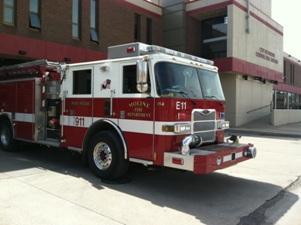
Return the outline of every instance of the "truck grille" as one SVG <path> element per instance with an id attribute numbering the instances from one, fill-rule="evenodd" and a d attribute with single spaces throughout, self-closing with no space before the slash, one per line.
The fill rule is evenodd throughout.
<path id="1" fill-rule="evenodd" d="M 203 143 L 214 142 L 216 138 L 216 111 L 213 109 L 208 109 L 210 110 L 204 109 L 197 109 L 192 112 L 192 125 L 193 123 L 192 130 L 193 134 L 195 134 L 202 138 Z"/>

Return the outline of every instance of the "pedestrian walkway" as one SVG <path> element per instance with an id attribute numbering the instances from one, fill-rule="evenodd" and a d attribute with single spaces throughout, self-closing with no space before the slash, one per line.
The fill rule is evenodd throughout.
<path id="1" fill-rule="evenodd" d="M 260 135 L 271 136 L 288 137 L 301 138 L 301 121 L 300 123 L 296 123 L 278 126 L 273 126 L 270 122 L 270 117 L 265 117 L 247 124 L 240 127 L 235 128 L 231 128 L 226 132 L 230 135 Z"/>

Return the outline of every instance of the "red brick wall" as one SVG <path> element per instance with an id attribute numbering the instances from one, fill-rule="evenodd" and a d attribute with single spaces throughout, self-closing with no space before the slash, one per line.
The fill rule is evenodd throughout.
<path id="1" fill-rule="evenodd" d="M 153 44 L 162 44 L 162 26 L 160 17 L 146 12 L 143 10 L 123 4 L 118 0 L 99 0 L 99 21 L 98 25 L 99 35 L 99 43 L 97 43 L 90 41 L 90 0 L 82 0 L 81 21 L 81 40 L 72 40 L 72 0 L 41 0 L 41 30 L 37 30 L 29 28 L 28 14 L 29 4 L 29 0 L 17 0 L 16 25 L 15 27 L 7 26 L 2 23 L 3 11 L 3 0 L 0 0 L 0 34 L 4 33 L 16 35 L 68 45 L 85 48 L 98 51 L 106 52 L 108 46 L 122 43 L 131 42 L 134 40 L 134 14 L 137 13 L 142 15 L 141 20 L 141 41 L 146 42 L 146 21 L 147 17 L 152 18 L 153 22 Z M 0 46 L 0 58 L 1 56 L 1 44 Z"/>

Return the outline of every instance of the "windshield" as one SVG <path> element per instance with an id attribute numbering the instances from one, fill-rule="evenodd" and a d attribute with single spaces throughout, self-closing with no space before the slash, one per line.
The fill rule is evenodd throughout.
<path id="1" fill-rule="evenodd" d="M 207 70 L 190 66 L 183 65 L 169 62 L 160 62 L 155 65 L 155 74 L 157 85 L 157 91 L 159 96 L 164 97 L 174 97 L 204 99 L 209 99 L 224 100 L 224 97 L 218 74 L 217 72 Z"/>

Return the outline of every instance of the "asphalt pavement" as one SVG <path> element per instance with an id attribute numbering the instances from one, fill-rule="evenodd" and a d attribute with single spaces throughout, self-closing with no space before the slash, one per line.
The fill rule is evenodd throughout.
<path id="1" fill-rule="evenodd" d="M 10 153 L 0 151 L 0 225 L 96 225 L 124 224 L 133 225 L 151 225 L 159 224 L 180 225 L 184 224 L 229 225 L 241 224 L 245 225 L 266 224 L 301 225 L 300 204 L 301 148 L 301 139 L 294 138 L 256 137 L 243 137 L 240 142 L 253 143 L 258 147 L 258 157 L 235 166 L 209 175 L 197 176 L 192 173 L 168 169 L 148 169 L 142 166 L 132 165 L 127 178 L 117 183 L 103 181 L 92 175 L 88 168 L 82 165 L 80 158 L 77 154 L 31 145 L 24 145 L 18 152 Z"/>

